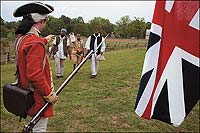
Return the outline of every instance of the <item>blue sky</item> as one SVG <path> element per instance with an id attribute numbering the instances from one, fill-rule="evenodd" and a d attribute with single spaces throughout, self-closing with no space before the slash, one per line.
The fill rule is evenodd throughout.
<path id="1" fill-rule="evenodd" d="M 62 14 L 71 18 L 75 18 L 79 16 L 83 17 L 84 21 L 87 22 L 95 17 L 100 17 L 104 18 L 109 19 L 111 23 L 115 24 L 122 17 L 127 15 L 130 16 L 130 19 L 134 19 L 134 17 L 144 17 L 146 22 L 152 20 L 155 3 L 155 1 L 39 1 L 41 2 L 52 5 L 55 9 L 50 15 L 55 16 L 53 17 L 59 18 Z M 20 20 L 22 18 L 14 18 L 12 14 L 15 9 L 20 6 L 27 3 L 34 2 L 32 1 L 1 1 L 1 17 L 7 22 Z"/>

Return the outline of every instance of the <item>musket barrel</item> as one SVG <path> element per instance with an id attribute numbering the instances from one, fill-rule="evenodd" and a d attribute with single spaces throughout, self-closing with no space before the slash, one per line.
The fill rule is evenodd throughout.
<path id="1" fill-rule="evenodd" d="M 83 65 L 91 55 L 93 52 L 93 50 L 91 50 L 88 54 L 81 62 L 75 69 L 68 77 L 61 85 L 57 90 L 56 93 L 56 95 L 60 95 L 59 94 L 62 90 L 68 83 L 73 77 L 77 72 Z"/>

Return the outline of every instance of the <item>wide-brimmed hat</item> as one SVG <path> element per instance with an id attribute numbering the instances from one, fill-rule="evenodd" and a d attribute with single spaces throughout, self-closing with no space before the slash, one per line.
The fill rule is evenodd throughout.
<path id="1" fill-rule="evenodd" d="M 19 17 L 33 13 L 37 13 L 42 15 L 52 13 L 50 12 L 54 11 L 54 8 L 51 6 L 47 4 L 44 4 L 40 2 L 33 2 L 35 3 L 30 3 L 23 5 L 19 7 L 13 12 L 13 16 L 15 17 Z"/>

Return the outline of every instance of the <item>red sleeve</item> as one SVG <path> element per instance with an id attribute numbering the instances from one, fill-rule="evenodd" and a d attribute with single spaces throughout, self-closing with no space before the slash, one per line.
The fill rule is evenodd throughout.
<path id="1" fill-rule="evenodd" d="M 43 62 L 45 53 L 45 49 L 43 45 L 41 44 L 33 43 L 28 51 L 26 55 L 27 67 L 27 72 L 28 78 L 31 82 L 32 83 L 34 88 L 43 96 L 47 96 L 51 91 L 51 88 L 47 81 L 47 80 L 44 73 L 45 71 L 43 69 Z"/>
<path id="2" fill-rule="evenodd" d="M 44 37 L 39 39 L 45 44 L 47 44 L 48 43 L 46 38 Z"/>

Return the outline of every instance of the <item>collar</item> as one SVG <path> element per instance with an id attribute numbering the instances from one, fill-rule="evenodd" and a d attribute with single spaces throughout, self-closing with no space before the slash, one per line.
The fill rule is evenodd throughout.
<path id="1" fill-rule="evenodd" d="M 38 36 L 42 33 L 35 27 L 31 27 L 30 31 L 28 32 L 34 34 Z"/>
<path id="2" fill-rule="evenodd" d="M 96 36 L 95 36 L 95 33 L 93 34 L 95 37 L 101 37 L 100 36 L 100 34 L 99 34 Z"/>
<path id="3" fill-rule="evenodd" d="M 61 37 L 61 35 L 58 36 L 62 39 L 64 39 L 66 36 Z"/>

